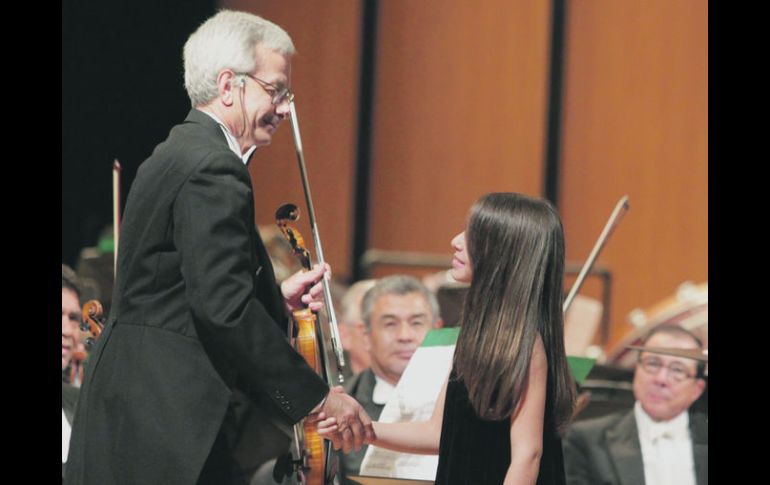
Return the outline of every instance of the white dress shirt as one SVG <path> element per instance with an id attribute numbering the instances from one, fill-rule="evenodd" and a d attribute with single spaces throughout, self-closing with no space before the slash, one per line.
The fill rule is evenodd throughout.
<path id="1" fill-rule="evenodd" d="M 62 411 L 62 463 L 66 463 L 68 455 L 69 445 L 71 433 L 71 426 L 65 415 L 63 408 Z"/>
<path id="2" fill-rule="evenodd" d="M 375 404 L 382 405 L 386 404 L 390 398 L 393 394 L 396 388 L 386 381 L 382 379 L 375 374 L 375 384 L 372 396 L 372 400 Z"/>
<path id="3" fill-rule="evenodd" d="M 247 165 L 252 154 L 256 150 L 256 146 L 253 146 L 247 150 L 245 154 L 241 153 L 240 145 L 235 137 L 219 118 L 211 112 L 199 110 L 209 116 L 217 122 L 225 135 L 229 148 L 242 159 L 243 163 Z"/>
<path id="4" fill-rule="evenodd" d="M 689 416 L 686 410 L 673 419 L 663 422 L 656 422 L 643 410 L 641 403 L 637 400 L 634 410 L 642 453 L 645 479 L 645 483 L 649 485 L 696 485 L 692 442 L 689 427 Z"/>

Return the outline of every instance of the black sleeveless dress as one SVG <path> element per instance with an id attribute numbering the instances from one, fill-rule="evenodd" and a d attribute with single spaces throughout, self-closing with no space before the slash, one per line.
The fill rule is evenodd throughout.
<path id="1" fill-rule="evenodd" d="M 443 417 L 436 485 L 498 485 L 502 484 L 510 464 L 511 451 L 510 442 L 510 418 L 499 421 L 486 421 L 478 417 L 469 399 L 465 385 L 456 378 L 453 369 L 448 382 Z M 543 448 L 537 485 L 565 485 L 566 481 L 565 476 L 561 442 L 550 414 L 550 384 L 547 391 L 543 442 Z"/>

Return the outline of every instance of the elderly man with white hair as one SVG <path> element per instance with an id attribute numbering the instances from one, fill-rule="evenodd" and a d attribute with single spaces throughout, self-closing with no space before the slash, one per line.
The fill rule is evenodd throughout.
<path id="1" fill-rule="evenodd" d="M 291 276 L 278 286 L 266 251 L 255 226 L 252 186 L 247 164 L 256 149 L 270 143 L 278 127 L 289 114 L 290 61 L 295 48 L 287 32 L 271 22 L 252 14 L 223 10 L 202 24 L 184 45 L 184 78 L 192 108 L 183 123 L 172 128 L 168 137 L 139 168 L 128 197 L 122 223 L 117 274 L 110 316 L 89 360 L 76 413 L 65 482 L 71 484 L 223 484 L 238 483 L 240 476 L 227 435 L 234 424 L 233 391 L 240 390 L 260 406 L 261 410 L 290 425 L 314 412 L 336 417 L 344 426 L 333 442 L 347 452 L 374 437 L 370 419 L 359 403 L 345 393 L 333 392 L 290 345 L 286 333 L 288 313 L 299 308 L 321 309 L 321 279 L 330 269 L 325 265 Z"/>

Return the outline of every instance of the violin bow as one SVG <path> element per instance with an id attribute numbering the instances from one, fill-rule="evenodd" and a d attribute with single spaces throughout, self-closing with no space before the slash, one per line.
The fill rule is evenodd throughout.
<path id="1" fill-rule="evenodd" d="M 114 255 L 114 274 L 116 274 L 117 268 L 118 247 L 120 227 L 120 185 L 121 165 L 116 157 L 113 164 L 113 227 L 114 249 L 113 251 Z"/>
<path id="2" fill-rule="evenodd" d="M 312 234 L 318 264 L 325 265 L 322 247 L 314 211 L 307 174 L 297 116 L 293 95 L 289 98 L 290 118 L 296 154 L 302 181 L 308 212 L 308 218 Z M 331 332 L 331 341 L 333 350 L 338 366 L 338 383 L 345 382 L 341 370 L 346 366 L 335 312 L 328 279 L 325 274 L 322 280 L 325 306 Z M 324 339 L 324 333 L 321 328 L 321 338 Z M 326 353 L 322 352 L 325 360 Z"/>
<path id="3" fill-rule="evenodd" d="M 616 205 L 610 217 L 581 270 L 566 299 L 563 304 L 563 312 L 565 315 L 573 300 L 581 286 L 585 278 L 591 269 L 599 253 L 603 248 L 608 238 L 619 222 L 621 218 L 630 207 L 629 202 L 629 198 L 625 194 Z"/>

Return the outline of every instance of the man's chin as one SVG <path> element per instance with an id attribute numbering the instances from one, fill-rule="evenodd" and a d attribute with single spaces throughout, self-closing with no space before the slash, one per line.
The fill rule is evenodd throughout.
<path id="1" fill-rule="evenodd" d="M 262 129 L 256 138 L 254 145 L 258 148 L 265 146 L 270 145 L 272 141 L 272 134 L 267 133 Z"/>

